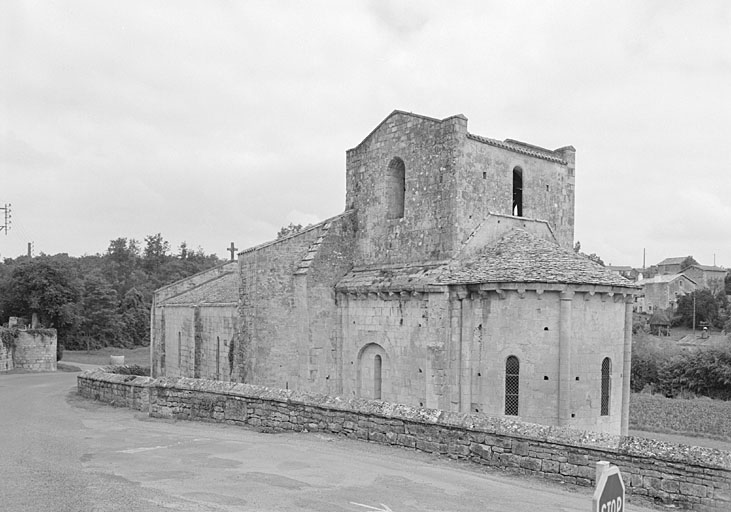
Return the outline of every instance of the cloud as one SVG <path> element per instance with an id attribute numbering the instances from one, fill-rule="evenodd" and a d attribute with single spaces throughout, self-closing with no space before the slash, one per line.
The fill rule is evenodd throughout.
<path id="1" fill-rule="evenodd" d="M 408 37 L 422 30 L 429 20 L 429 16 L 430 2 L 411 0 L 370 0 L 368 5 L 369 11 L 378 22 L 389 30 L 392 34 L 402 38 Z"/>
<path id="2" fill-rule="evenodd" d="M 3 61 L 9 72 L 0 74 L 0 134 L 0 159 L 13 162 L 0 199 L 14 202 L 39 250 L 76 253 L 101 251 L 111 238 L 161 232 L 170 239 L 224 249 L 231 238 L 244 247 L 270 239 L 287 219 L 323 219 L 342 212 L 344 201 L 344 150 L 355 146 L 394 108 L 437 117 L 465 113 L 471 132 L 495 138 L 514 138 L 552 148 L 572 144 L 577 148 L 577 237 L 586 249 L 618 264 L 637 261 L 643 247 L 653 244 L 658 252 L 694 252 L 687 244 L 709 248 L 726 233 L 725 191 L 731 162 L 725 138 L 731 131 L 731 103 L 723 101 L 731 84 L 730 4 L 726 2 L 682 3 L 621 1 L 614 4 L 456 1 L 445 4 L 433 2 L 177 2 L 173 5 L 130 0 L 121 5 L 79 0 L 47 4 L 4 2 Z M 709 217 L 723 224 L 716 232 L 707 226 Z M 686 216 L 673 213 L 683 203 Z M 705 194 L 688 197 L 695 187 Z"/>

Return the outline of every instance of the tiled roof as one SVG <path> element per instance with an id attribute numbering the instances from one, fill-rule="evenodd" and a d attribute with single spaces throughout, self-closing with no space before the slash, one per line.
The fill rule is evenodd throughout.
<path id="1" fill-rule="evenodd" d="M 489 246 L 476 258 L 469 260 L 453 260 L 442 270 L 437 278 L 437 283 L 446 284 L 469 284 L 499 282 L 529 282 L 602 285 L 638 288 L 633 282 L 570 250 L 565 249 L 550 241 L 538 237 L 522 229 L 514 229 Z"/>
<path id="2" fill-rule="evenodd" d="M 227 272 L 213 279 L 180 294 L 163 301 L 162 305 L 187 305 L 210 304 L 238 304 L 238 272 Z"/>
<path id="3" fill-rule="evenodd" d="M 375 291 L 428 291 L 435 283 L 435 275 L 438 271 L 438 265 L 425 266 L 421 265 L 379 268 L 357 268 L 350 271 L 336 285 L 337 291 L 350 291 L 354 292 Z"/>
<path id="4" fill-rule="evenodd" d="M 497 147 L 518 153 L 523 154 L 566 165 L 568 163 L 553 151 L 512 140 L 501 141 L 469 133 L 466 136 L 471 139 Z"/>
<path id="5" fill-rule="evenodd" d="M 320 222 L 311 226 L 306 227 L 295 233 L 276 239 L 245 249 L 237 254 L 241 255 L 248 253 L 267 247 L 274 245 L 317 229 L 324 228 L 328 229 L 332 222 L 352 213 L 353 210 L 346 210 L 345 212 Z"/>

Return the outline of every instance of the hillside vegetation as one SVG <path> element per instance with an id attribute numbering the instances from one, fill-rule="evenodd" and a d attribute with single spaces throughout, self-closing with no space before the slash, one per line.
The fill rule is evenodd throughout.
<path id="1" fill-rule="evenodd" d="M 119 238 L 111 241 L 105 253 L 89 256 L 71 257 L 66 254 L 46 255 L 35 257 L 6 258 L 0 266 L 0 322 L 6 324 L 11 316 L 23 317 L 30 320 L 35 312 L 42 326 L 57 328 L 59 345 L 70 349 L 94 349 L 107 346 L 126 347 L 149 345 L 149 324 L 151 300 L 155 289 L 222 263 L 217 256 L 204 254 L 202 250 L 190 251 L 183 242 L 175 255 L 171 254 L 169 243 L 159 234 L 146 236 L 144 248 L 135 239 Z"/>

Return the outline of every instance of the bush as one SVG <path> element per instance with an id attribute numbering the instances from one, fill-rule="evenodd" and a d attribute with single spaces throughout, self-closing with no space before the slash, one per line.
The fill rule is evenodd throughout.
<path id="1" fill-rule="evenodd" d="M 664 350 L 640 344 L 634 348 L 631 373 L 631 389 L 635 392 L 643 391 L 647 386 L 652 391 L 671 398 L 682 396 L 703 396 L 724 400 L 731 400 L 731 348 L 727 347 L 690 351 L 680 351 Z"/>
<path id="2" fill-rule="evenodd" d="M 660 432 L 672 432 L 724 439 L 731 439 L 731 402 L 725 402 L 706 398 L 688 399 L 672 399 L 643 393 L 631 395 L 630 404 L 630 429 Z"/>
<path id="3" fill-rule="evenodd" d="M 115 366 L 107 369 L 106 371 L 109 373 L 124 375 L 143 376 L 150 376 L 151 372 L 149 367 L 145 367 L 138 365 L 125 365 L 121 366 Z"/>

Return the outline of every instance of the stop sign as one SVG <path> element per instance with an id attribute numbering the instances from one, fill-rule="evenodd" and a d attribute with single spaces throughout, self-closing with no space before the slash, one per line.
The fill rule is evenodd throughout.
<path id="1" fill-rule="evenodd" d="M 619 470 L 616 466 L 612 466 L 605 470 L 602 474 L 598 481 L 593 497 L 593 502 L 592 512 L 625 512 L 625 487 L 620 474 Z"/>

